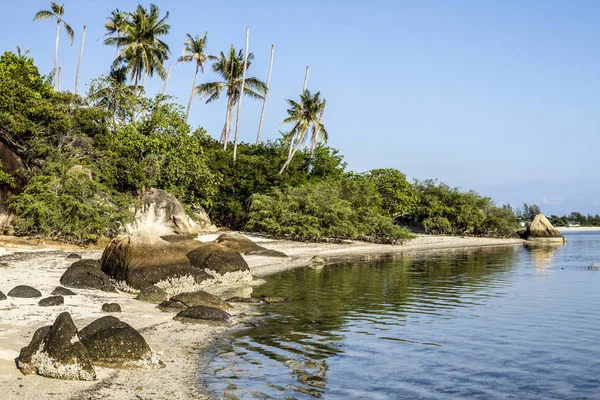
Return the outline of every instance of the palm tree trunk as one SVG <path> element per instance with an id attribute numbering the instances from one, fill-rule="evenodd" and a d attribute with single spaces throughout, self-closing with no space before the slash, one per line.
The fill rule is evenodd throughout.
<path id="1" fill-rule="evenodd" d="M 221 140 L 224 146 L 224 150 L 228 149 L 227 148 L 229 137 L 229 132 L 232 113 L 233 106 L 230 98 L 228 98 L 227 102 L 226 119 L 224 129 L 222 133 Z"/>
<path id="2" fill-rule="evenodd" d="M 166 92 L 166 90 L 170 76 L 172 67 L 172 64 L 170 64 L 169 67 L 167 74 L 167 75 L 163 88 L 162 95 L 164 96 Z M 187 123 L 187 119 L 186 117 L 186 121 Z"/>
<path id="3" fill-rule="evenodd" d="M 187 122 L 189 117 L 190 108 L 192 103 L 195 90 L 196 82 L 199 69 L 199 67 L 197 63 L 196 65 L 196 69 L 194 77 L 193 82 L 192 88 L 188 104 L 186 113 L 186 117 L 185 121 Z"/>
<path id="4" fill-rule="evenodd" d="M 306 69 L 305 78 L 303 88 L 303 94 L 306 91 L 307 87 L 308 78 L 309 74 L 309 66 L 307 66 Z"/>
<path id="5" fill-rule="evenodd" d="M 317 138 L 320 132 L 316 125 L 313 125 L 313 130 L 311 146 L 311 154 L 313 154 L 316 147 Z M 322 120 L 326 104 L 326 100 L 324 97 L 323 102 L 323 107 L 321 110 L 319 118 L 319 125 L 322 124 Z"/>
<path id="6" fill-rule="evenodd" d="M 246 28 L 246 44 L 244 61 L 243 66 L 243 72 L 240 93 L 236 118 L 236 124 L 235 135 L 233 157 L 233 161 L 235 165 L 237 153 L 237 147 L 239 135 L 240 116 L 242 107 L 242 103 L 244 92 L 247 64 L 248 57 L 249 37 L 249 32 L 250 28 L 248 25 Z"/>
<path id="7" fill-rule="evenodd" d="M 75 93 L 77 96 L 78 92 L 78 85 L 80 70 L 81 63 L 83 52 L 85 39 L 86 31 L 86 27 L 84 24 L 83 30 L 82 41 L 80 49 L 79 59 L 78 61 L 76 74 L 75 89 Z"/>
<path id="8" fill-rule="evenodd" d="M 58 67 L 57 82 L 57 92 L 60 92 L 60 79 L 61 71 L 61 67 Z"/>
<path id="9" fill-rule="evenodd" d="M 117 43 L 116 50 L 116 58 L 118 58 L 119 57 L 119 53 L 120 47 Z M 121 38 L 120 37 L 120 33 L 121 32 L 117 31 L 117 39 Z M 118 41 L 117 42 L 118 44 Z"/>
<path id="10" fill-rule="evenodd" d="M 143 87 L 145 92 L 145 84 L 147 73 L 147 72 L 145 69 L 142 81 L 142 89 Z"/>
<path id="11" fill-rule="evenodd" d="M 270 80 L 272 69 L 274 53 L 274 44 L 272 44 L 271 49 L 270 63 L 268 73 L 266 84 L 266 90 L 263 102 L 262 110 L 260 119 L 259 126 L 256 143 L 257 145 L 260 141 L 260 138 L 262 129 L 265 110 L 266 108 L 267 98 L 269 87 Z"/>
<path id="12" fill-rule="evenodd" d="M 54 67 L 55 73 L 54 88 L 57 92 L 58 90 L 58 54 L 59 44 L 60 22 L 60 17 L 57 21 L 56 42 L 55 46 Z"/>

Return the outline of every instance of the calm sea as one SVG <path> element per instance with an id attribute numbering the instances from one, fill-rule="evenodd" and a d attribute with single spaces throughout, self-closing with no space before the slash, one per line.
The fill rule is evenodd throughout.
<path id="1" fill-rule="evenodd" d="M 209 364 L 202 377 L 207 388 L 216 398 L 277 399 L 600 399 L 600 233 L 574 234 L 567 235 L 567 244 L 557 247 L 513 247 L 432 253 L 378 261 L 345 263 L 317 269 L 309 268 L 298 269 L 272 276 L 253 295 L 289 297 L 291 301 L 262 307 L 266 315 L 261 325 L 221 340 L 205 354 Z"/>

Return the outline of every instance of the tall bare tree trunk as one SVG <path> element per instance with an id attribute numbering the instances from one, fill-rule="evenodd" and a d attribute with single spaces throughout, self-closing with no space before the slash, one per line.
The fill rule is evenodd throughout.
<path id="1" fill-rule="evenodd" d="M 266 107 L 268 91 L 269 91 L 269 86 L 272 69 L 274 54 L 274 44 L 272 44 L 271 49 L 270 63 L 268 73 L 266 84 L 266 92 L 264 97 L 261 115 L 259 124 L 259 128 L 257 136 L 256 144 L 260 143 L 260 139 L 263 123 L 264 115 Z"/>
<path id="2" fill-rule="evenodd" d="M 145 84 L 147 73 L 145 69 L 144 72 L 144 73 L 142 81 L 142 86 L 144 89 L 144 93 L 145 91 Z"/>
<path id="3" fill-rule="evenodd" d="M 170 76 L 172 67 L 172 64 L 170 64 L 168 70 L 167 75 L 163 88 L 162 95 L 164 96 L 166 92 L 166 90 Z M 187 122 L 187 117 L 186 120 Z"/>
<path id="4" fill-rule="evenodd" d="M 61 71 L 61 67 L 58 67 L 57 82 L 57 90 L 55 91 L 60 92 L 60 79 Z"/>
<path id="5" fill-rule="evenodd" d="M 78 92 L 78 84 L 81 64 L 83 52 L 86 33 L 86 27 L 84 24 L 83 31 L 82 40 L 80 50 L 79 58 L 77 66 L 76 76 L 75 85 L 75 93 L 77 96 Z"/>
<path id="6" fill-rule="evenodd" d="M 243 72 L 240 92 L 240 96 L 238 101 L 238 105 L 236 119 L 236 124 L 235 135 L 233 157 L 233 161 L 235 165 L 237 153 L 237 147 L 239 135 L 240 116 L 242 107 L 242 103 L 244 92 L 246 73 L 248 56 L 249 40 L 249 32 L 250 28 L 248 25 L 246 28 L 246 44 L 244 61 L 243 66 Z"/>
<path id="7" fill-rule="evenodd" d="M 314 125 L 313 126 L 313 132 L 311 146 L 311 154 L 313 154 L 316 147 L 317 138 L 319 133 L 319 128 Z M 324 98 L 323 101 L 323 107 L 320 113 L 319 118 L 319 124 L 322 124 L 322 120 L 326 105 L 326 98 Z"/>
<path id="8" fill-rule="evenodd" d="M 54 84 L 54 88 L 57 92 L 59 90 L 58 87 L 58 54 L 59 44 L 60 22 L 60 18 L 58 18 L 57 21 L 56 42 L 55 46 L 54 65 L 55 75 Z"/>
<path id="9" fill-rule="evenodd" d="M 234 105 L 229 97 L 227 101 L 226 119 L 224 129 L 222 133 L 221 140 L 224 146 L 224 150 L 226 150 L 228 145 L 229 137 L 230 126 L 231 126 L 232 113 Z"/>
<path id="10" fill-rule="evenodd" d="M 195 91 L 196 82 L 199 69 L 199 67 L 197 63 L 196 65 L 196 69 L 194 77 L 193 82 L 192 88 L 188 104 L 186 113 L 186 117 L 185 121 L 187 122 L 189 117 L 190 108 L 193 100 L 193 98 Z"/>
<path id="11" fill-rule="evenodd" d="M 117 43 L 116 50 L 116 58 L 118 58 L 119 54 L 120 47 Z M 120 33 L 121 32 L 117 31 L 117 38 L 120 38 Z"/>
<path id="12" fill-rule="evenodd" d="M 305 78 L 303 88 L 303 94 L 306 91 L 307 87 L 308 78 L 309 74 L 309 66 L 307 66 L 306 69 Z"/>

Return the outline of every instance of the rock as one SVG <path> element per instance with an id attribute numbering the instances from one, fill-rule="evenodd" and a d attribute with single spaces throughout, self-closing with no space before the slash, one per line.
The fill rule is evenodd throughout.
<path id="1" fill-rule="evenodd" d="M 168 312 L 179 312 L 179 311 L 187 309 L 188 307 L 182 303 L 175 301 L 173 301 L 167 300 L 162 302 L 156 307 L 163 311 Z"/>
<path id="2" fill-rule="evenodd" d="M 182 322 L 195 323 L 199 323 L 207 321 L 211 321 L 224 322 L 228 321 L 231 315 L 224 311 L 217 308 L 204 306 L 194 306 L 181 311 L 172 319 Z"/>
<path id="3" fill-rule="evenodd" d="M 121 306 L 117 303 L 104 303 L 102 306 L 101 310 L 104 312 L 113 313 L 121 312 Z"/>
<path id="4" fill-rule="evenodd" d="M 228 310 L 232 308 L 232 307 L 220 298 L 207 292 L 200 290 L 192 292 L 184 292 L 170 298 L 169 300 L 172 302 L 178 302 L 182 304 L 186 307 L 203 306 L 215 307 L 224 310 Z"/>
<path id="5" fill-rule="evenodd" d="M 217 238 L 214 242 L 243 254 L 287 258 L 288 256 L 281 252 L 267 249 L 255 243 L 246 237 L 240 234 L 224 233 Z"/>
<path id="6" fill-rule="evenodd" d="M 553 242 L 560 242 L 564 244 L 565 240 L 562 234 L 555 228 L 552 225 L 548 220 L 543 214 L 538 214 L 527 228 L 523 236 L 526 240 L 530 241 Z"/>
<path id="7" fill-rule="evenodd" d="M 126 323 L 113 316 L 105 316 L 91 323 L 79 332 L 79 337 L 82 344 L 86 347 L 91 361 L 98 366 L 113 368 L 156 368 L 164 366 L 158 359 L 149 346 L 141 334 Z"/>
<path id="8" fill-rule="evenodd" d="M 246 237 L 240 234 L 228 233 L 223 233 L 214 241 L 221 245 L 236 251 L 240 253 L 246 253 L 254 251 L 258 251 L 264 249 L 264 248 L 256 244 Z"/>
<path id="9" fill-rule="evenodd" d="M 248 265 L 241 255 L 236 251 L 215 243 L 206 243 L 188 253 L 187 256 L 192 266 L 201 270 L 206 269 L 217 272 L 219 274 L 223 275 L 228 272 L 245 271 L 249 271 Z"/>
<path id="10" fill-rule="evenodd" d="M 116 292 L 116 290 L 110 281 L 110 279 L 100 268 L 98 261 L 89 259 L 83 259 L 72 264 L 61 277 L 60 282 L 63 286 L 82 289 L 97 289 L 108 292 Z"/>
<path id="11" fill-rule="evenodd" d="M 70 254 L 64 259 L 67 260 L 78 260 L 82 259 L 82 256 L 74 253 Z"/>
<path id="12" fill-rule="evenodd" d="M 126 227 L 127 233 L 132 233 L 136 231 L 144 231 L 155 235 L 162 236 L 176 234 L 180 234 L 197 236 L 198 233 L 202 231 L 205 226 L 210 226 L 211 224 L 206 214 L 197 216 L 204 218 L 198 222 L 194 220 L 188 215 L 180 202 L 171 194 L 163 190 L 151 188 L 143 193 L 141 200 L 142 206 L 135 210 L 135 222 L 130 226 Z"/>
<path id="13" fill-rule="evenodd" d="M 314 256 L 310 261 L 310 266 L 321 266 L 325 264 L 325 260 L 321 257 L 317 255 L 318 256 Z"/>
<path id="14" fill-rule="evenodd" d="M 55 306 L 64 304 L 64 297 L 59 295 L 60 296 L 51 296 L 40 300 L 38 303 L 39 306 Z"/>
<path id="15" fill-rule="evenodd" d="M 157 304 L 167 300 L 168 299 L 168 295 L 164 290 L 160 288 L 155 285 L 150 285 L 141 289 L 136 299 L 142 301 L 150 303 Z"/>
<path id="16" fill-rule="evenodd" d="M 0 300 L 6 300 L 7 298 L 5 294 L 0 291 Z"/>
<path id="17" fill-rule="evenodd" d="M 26 181 L 18 171 L 24 166 L 21 157 L 5 144 L 0 141 L 0 165 L 3 165 L 0 169 L 9 174 L 15 178 L 15 186 L 4 185 L 0 184 L 0 234 L 11 235 L 14 233 L 14 229 L 12 225 L 16 219 L 16 215 L 11 211 L 6 208 L 5 202 L 10 196 L 20 194 L 22 191 Z"/>
<path id="18" fill-rule="evenodd" d="M 31 342 L 27 347 L 21 349 L 17 362 L 18 368 L 25 374 L 36 373 L 43 376 L 60 379 L 77 380 L 96 380 L 96 374 L 89 357 L 87 350 L 81 342 L 76 328 L 69 313 L 63 312 L 56 319 L 52 326 L 42 327 L 35 332 Z"/>
<path id="19" fill-rule="evenodd" d="M 289 256 L 282 252 L 274 250 L 263 248 L 264 249 L 248 252 L 244 254 L 247 255 L 252 255 L 259 256 L 274 257 L 285 258 L 289 258 Z"/>
<path id="20" fill-rule="evenodd" d="M 55 288 L 51 294 L 51 295 L 72 296 L 77 294 L 69 289 L 59 286 Z"/>
<path id="21" fill-rule="evenodd" d="M 131 235 L 122 235 L 112 240 L 110 244 L 104 250 L 101 261 L 101 270 L 116 281 L 123 281 L 135 289 L 141 289 L 147 286 L 152 285 L 164 280 L 189 276 L 193 277 L 196 283 L 200 283 L 211 276 L 202 270 L 192 267 L 188 258 L 182 250 L 157 236 L 144 232 L 136 232 Z"/>
<path id="22" fill-rule="evenodd" d="M 26 285 L 19 285 L 14 288 L 8 292 L 7 296 L 11 297 L 22 298 L 31 298 L 42 297 L 41 292 L 34 288 Z"/>
<path id="23" fill-rule="evenodd" d="M 239 303 L 256 304 L 260 304 L 265 302 L 262 299 L 258 298 L 246 297 L 239 297 L 235 296 L 237 297 L 228 298 L 225 302 Z"/>

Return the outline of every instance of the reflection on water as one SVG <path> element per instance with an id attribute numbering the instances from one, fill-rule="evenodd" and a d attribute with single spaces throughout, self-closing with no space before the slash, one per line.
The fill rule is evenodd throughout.
<path id="1" fill-rule="evenodd" d="M 600 327 L 598 315 L 600 300 L 597 288 L 600 276 L 597 272 L 552 268 L 555 263 L 569 265 L 576 256 L 569 252 L 569 246 L 581 250 L 576 240 L 570 240 L 566 247 L 558 250 L 509 248 L 450 252 L 376 261 L 347 263 L 318 269 L 308 268 L 293 270 L 270 277 L 267 284 L 255 290 L 253 296 L 267 295 L 293 298 L 291 302 L 270 305 L 264 308 L 268 315 L 260 326 L 241 332 L 230 340 L 224 340 L 207 355 L 211 361 L 202 378 L 208 389 L 219 397 L 234 398 L 466 398 L 529 398 L 550 397 L 555 398 L 594 397 L 599 386 L 600 356 L 595 333 Z M 541 281 L 535 279 L 535 268 L 542 266 L 558 275 Z M 576 286 L 578 296 L 571 295 Z"/>
<path id="2" fill-rule="evenodd" d="M 543 243 L 539 244 L 526 244 L 525 247 L 529 253 L 534 264 L 538 272 L 543 273 L 547 267 L 549 267 L 556 252 L 565 245 L 562 243 Z"/>

